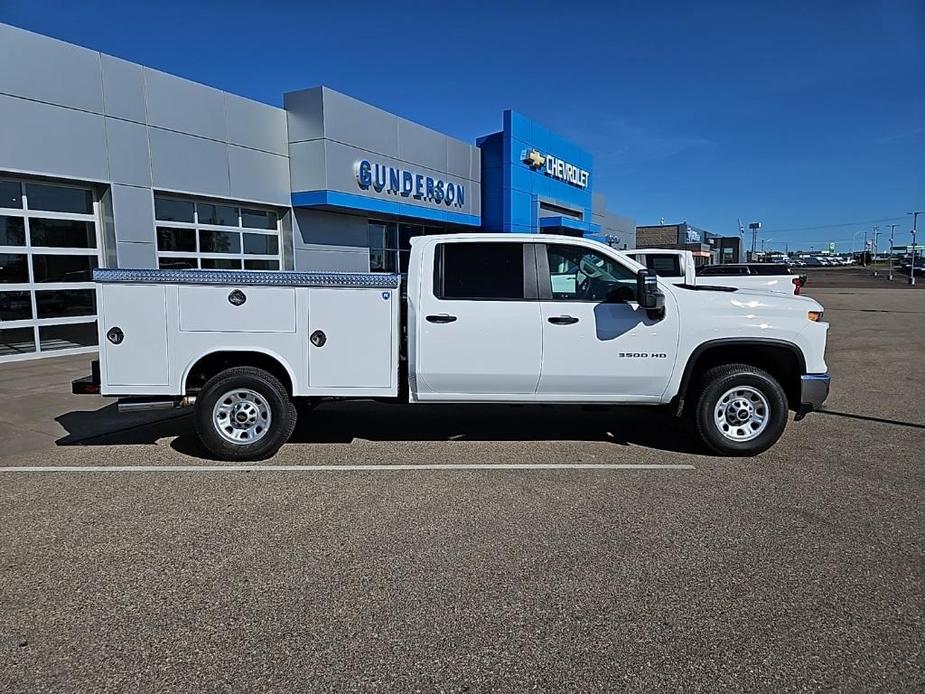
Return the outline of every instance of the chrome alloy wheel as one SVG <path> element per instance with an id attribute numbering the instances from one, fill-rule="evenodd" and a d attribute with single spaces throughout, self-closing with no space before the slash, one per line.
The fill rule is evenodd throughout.
<path id="1" fill-rule="evenodd" d="M 213 410 L 213 424 L 222 437 L 232 443 L 241 445 L 250 444 L 259 440 L 268 432 L 272 419 L 269 405 L 263 396 L 251 389 L 235 389 L 227 392 L 218 399 Z"/>
<path id="2" fill-rule="evenodd" d="M 767 427 L 770 420 L 770 410 L 767 398 L 760 390 L 750 386 L 739 386 L 729 390 L 720 397 L 714 409 L 714 425 L 724 437 L 734 442 L 746 442 L 758 437 Z"/>

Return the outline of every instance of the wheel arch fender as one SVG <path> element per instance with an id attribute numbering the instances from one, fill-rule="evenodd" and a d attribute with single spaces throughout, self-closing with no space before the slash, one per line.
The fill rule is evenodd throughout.
<path id="1" fill-rule="evenodd" d="M 799 403 L 799 380 L 801 375 L 806 372 L 806 360 L 802 349 L 795 343 L 783 339 L 750 337 L 748 338 L 719 338 L 702 342 L 692 350 L 685 363 L 677 393 L 673 399 L 672 406 L 676 415 L 680 416 L 684 409 L 686 397 L 694 381 L 695 371 L 700 366 L 708 368 L 716 363 L 743 363 L 763 368 L 779 379 L 788 397 L 791 407 L 797 407 Z M 786 355 L 787 359 L 777 362 L 775 355 Z"/>
<path id="2" fill-rule="evenodd" d="M 252 366 L 264 369 L 277 376 L 292 396 L 297 383 L 294 371 L 289 363 L 277 352 L 264 348 L 249 347 L 226 347 L 205 351 L 190 360 L 182 373 L 180 385 L 181 395 L 188 395 L 191 385 L 191 376 L 193 386 L 198 380 L 197 373 L 202 371 L 206 379 L 222 370 L 236 366 Z"/>

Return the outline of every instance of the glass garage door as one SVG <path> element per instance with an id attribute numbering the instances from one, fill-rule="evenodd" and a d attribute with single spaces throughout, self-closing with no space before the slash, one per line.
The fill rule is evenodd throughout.
<path id="1" fill-rule="evenodd" d="M 93 351 L 97 344 L 95 291 L 91 278 L 92 270 L 99 265 L 100 251 L 97 229 L 97 204 L 92 190 L 84 187 L 4 179 L 0 179 L 0 362 L 51 354 L 57 355 Z"/>
<path id="2" fill-rule="evenodd" d="M 156 194 L 155 202 L 158 266 L 164 269 L 280 270 L 280 252 L 279 216 L 275 211 L 234 203 L 174 198 Z"/>
<path id="3" fill-rule="evenodd" d="M 446 233 L 446 228 L 438 226 L 426 226 L 419 224 L 389 222 L 373 220 L 368 220 L 368 239 L 370 263 L 370 272 L 382 272 L 407 274 L 410 255 L 410 239 L 417 236 L 439 234 Z"/>

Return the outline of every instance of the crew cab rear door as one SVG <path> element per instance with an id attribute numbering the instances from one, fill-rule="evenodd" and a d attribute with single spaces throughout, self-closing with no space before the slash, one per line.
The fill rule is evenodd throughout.
<path id="1" fill-rule="evenodd" d="M 412 393 L 420 400 L 505 400 L 534 394 L 539 380 L 542 348 L 542 334 L 539 303 L 536 298 L 536 276 L 531 244 L 516 241 L 456 240 L 433 243 L 425 248 L 419 271 L 414 271 L 408 276 L 417 280 L 418 299 L 409 304 L 409 321 L 413 321 L 415 335 L 409 353 Z"/>
<path id="2" fill-rule="evenodd" d="M 665 312 L 661 318 L 650 316 L 636 301 L 636 271 L 605 252 L 586 245 L 547 242 L 536 244 L 537 274 L 543 328 L 543 365 L 537 395 L 545 399 L 620 401 L 657 401 L 666 389 L 675 364 L 679 329 L 677 306 L 670 292 L 665 294 Z"/>

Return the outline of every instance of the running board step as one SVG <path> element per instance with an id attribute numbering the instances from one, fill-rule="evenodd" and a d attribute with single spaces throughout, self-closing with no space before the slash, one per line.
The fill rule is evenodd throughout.
<path id="1" fill-rule="evenodd" d="M 193 395 L 181 398 L 171 398 L 167 399 L 154 397 L 141 397 L 123 398 L 118 401 L 118 409 L 120 413 L 128 413 L 155 410 L 168 410 L 177 409 L 190 406 L 194 404 L 196 399 Z"/>

